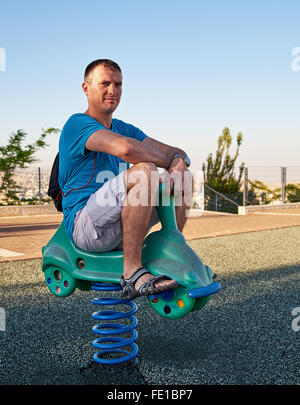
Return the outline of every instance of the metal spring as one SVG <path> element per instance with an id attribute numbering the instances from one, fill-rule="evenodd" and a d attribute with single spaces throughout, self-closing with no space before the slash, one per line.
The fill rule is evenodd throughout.
<path id="1" fill-rule="evenodd" d="M 92 344 L 95 348 L 100 349 L 93 357 L 93 360 L 99 363 L 106 364 L 119 364 L 133 359 L 138 353 L 138 346 L 134 343 L 138 336 L 138 332 L 134 329 L 137 325 L 137 319 L 133 316 L 137 311 L 137 305 L 131 301 L 118 298 L 113 298 L 108 297 L 104 298 L 94 298 L 92 301 L 93 304 L 106 306 L 123 304 L 128 306 L 132 309 L 126 312 L 109 310 L 97 311 L 92 314 L 92 318 L 98 320 L 104 321 L 106 322 L 95 325 L 91 330 L 96 334 L 105 336 L 94 340 Z M 107 283 L 93 282 L 92 289 L 98 291 L 116 291 L 121 290 L 121 285 L 114 283 Z M 101 357 L 110 353 L 119 353 L 126 354 L 121 357 L 110 359 Z M 110 322 L 108 323 L 105 321 L 113 321 L 123 319 L 127 318 L 131 320 L 131 324 L 128 325 Z M 131 337 L 127 338 L 115 336 L 117 335 L 126 333 L 131 331 Z M 133 349 L 129 351 L 121 348 L 127 347 Z"/>

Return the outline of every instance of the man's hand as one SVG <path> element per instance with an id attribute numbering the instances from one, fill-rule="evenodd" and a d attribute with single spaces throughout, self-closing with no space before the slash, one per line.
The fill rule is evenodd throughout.
<path id="1" fill-rule="evenodd" d="M 179 197 L 184 196 L 184 193 L 191 193 L 192 189 L 193 179 L 192 173 L 188 170 L 186 162 L 183 158 L 174 158 L 168 170 L 170 178 L 170 190 L 168 190 L 170 193 L 174 185 L 174 195 Z"/>
<path id="2" fill-rule="evenodd" d="M 175 158 L 172 162 L 168 170 L 170 177 L 170 192 L 172 189 L 174 184 L 174 195 L 176 195 L 183 192 L 184 186 L 184 173 L 187 168 L 186 162 L 181 158 Z"/>
<path id="3" fill-rule="evenodd" d="M 169 162 L 168 166 L 159 166 L 168 169 L 160 175 L 160 181 L 167 184 L 167 189 L 166 191 L 169 195 L 174 185 L 174 195 L 178 195 L 179 205 L 182 200 L 182 196 L 184 196 L 184 200 L 188 205 L 192 203 L 193 183 L 194 182 L 192 173 L 188 169 L 185 159 L 180 157 L 174 158 L 175 155 L 181 155 L 185 156 L 186 154 L 183 150 L 168 145 L 155 140 L 155 139 L 148 137 L 144 139 L 143 143 L 148 145 L 158 150 L 166 156 Z M 170 184 L 170 188 L 168 188 L 169 182 Z"/>

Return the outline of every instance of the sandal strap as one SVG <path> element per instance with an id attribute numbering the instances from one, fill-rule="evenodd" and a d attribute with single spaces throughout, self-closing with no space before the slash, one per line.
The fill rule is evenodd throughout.
<path id="1" fill-rule="evenodd" d="M 130 283 L 134 285 L 138 279 L 144 275 L 144 274 L 151 273 L 146 268 L 142 267 L 141 267 L 128 279 L 124 279 L 123 275 L 121 278 L 121 283 L 122 287 L 125 283 Z"/>
<path id="2" fill-rule="evenodd" d="M 148 292 L 146 291 L 152 290 L 156 287 L 154 285 L 157 281 L 164 280 L 169 280 L 171 279 L 167 276 L 163 275 L 159 275 L 154 277 L 140 286 L 139 291 L 141 293 Z"/>
<path id="3" fill-rule="evenodd" d="M 160 280 L 170 280 L 169 276 L 163 275 L 153 276 L 150 271 L 143 267 L 139 268 L 128 280 L 121 276 L 120 283 L 122 287 L 122 298 L 126 299 L 131 300 L 139 296 L 153 294 L 163 291 L 171 289 L 177 287 L 177 283 L 171 286 L 164 286 L 159 287 L 159 286 L 155 287 L 153 284 Z M 138 291 L 136 290 L 134 286 L 137 280 L 145 274 L 151 274 L 152 278 L 141 285 Z"/>

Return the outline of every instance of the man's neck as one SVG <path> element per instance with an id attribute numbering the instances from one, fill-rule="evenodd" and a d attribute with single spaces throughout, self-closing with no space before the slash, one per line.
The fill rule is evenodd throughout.
<path id="1" fill-rule="evenodd" d="M 106 115 L 107 114 L 102 114 L 89 108 L 85 111 L 85 114 L 87 114 L 93 118 L 102 125 L 107 128 L 110 129 L 112 124 L 112 114 Z"/>

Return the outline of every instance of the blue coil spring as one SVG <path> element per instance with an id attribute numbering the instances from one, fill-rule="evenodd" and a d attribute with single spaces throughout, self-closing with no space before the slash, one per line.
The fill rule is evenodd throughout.
<path id="1" fill-rule="evenodd" d="M 106 297 L 101 298 L 95 298 L 92 300 L 92 304 L 106 306 L 123 304 L 129 306 L 130 310 L 126 312 L 107 310 L 97 311 L 92 314 L 92 319 L 103 321 L 105 321 L 94 326 L 91 330 L 95 333 L 103 336 L 96 339 L 91 343 L 95 348 L 100 349 L 93 357 L 93 360 L 99 363 L 106 364 L 119 364 L 133 359 L 138 353 L 138 347 L 135 342 L 138 336 L 138 332 L 134 329 L 137 325 L 137 319 L 133 316 L 137 311 L 137 306 L 134 302 L 118 298 Z M 92 289 L 98 291 L 116 291 L 121 290 L 121 285 L 114 283 L 107 283 L 93 282 Z M 119 320 L 127 318 L 132 322 L 128 325 L 110 322 L 105 322 Z M 111 359 L 102 357 L 103 355 L 107 355 L 108 353 L 119 354 L 124 354 L 120 357 Z M 117 335 L 128 333 L 129 331 L 131 334 L 130 338 L 118 337 Z M 124 350 L 124 347 L 131 348 L 131 350 Z"/>

